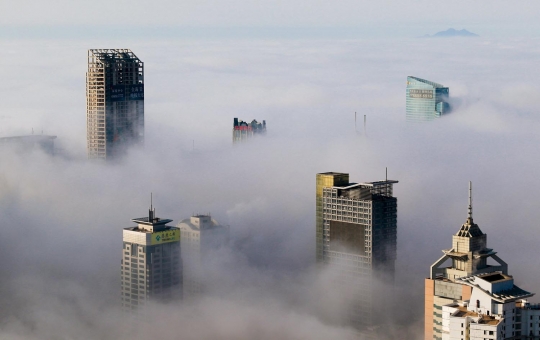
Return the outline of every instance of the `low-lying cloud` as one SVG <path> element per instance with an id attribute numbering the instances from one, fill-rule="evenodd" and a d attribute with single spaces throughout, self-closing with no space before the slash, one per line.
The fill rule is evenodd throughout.
<path id="1" fill-rule="evenodd" d="M 422 334 L 423 278 L 466 218 L 468 180 L 474 181 L 474 219 L 488 236 L 488 245 L 498 251 L 522 288 L 540 292 L 535 268 L 538 180 L 536 175 L 539 122 L 534 101 L 539 73 L 529 49 L 538 50 L 538 41 L 484 40 L 480 37 L 449 50 L 443 41 L 428 40 L 358 41 L 190 41 L 132 42 L 127 45 L 145 62 L 146 149 L 133 151 L 120 164 L 102 164 L 85 161 L 85 49 L 116 46 L 120 42 L 64 41 L 41 43 L 5 41 L 11 52 L 2 52 L 0 104 L 0 135 L 28 134 L 32 128 L 56 135 L 61 154 L 53 158 L 37 152 L 21 155 L 3 149 L 0 160 L 0 337 L 12 339 L 143 339 L 149 337 L 195 339 L 285 339 L 354 338 L 353 331 L 336 320 L 342 306 L 327 278 L 332 274 L 314 269 L 315 217 L 315 173 L 329 171 L 350 172 L 352 182 L 381 180 L 388 166 L 389 178 L 400 180 L 393 191 L 398 198 L 398 249 L 395 318 L 389 337 L 418 338 Z M 153 306 L 147 321 L 137 326 L 119 313 L 122 228 L 133 225 L 129 219 L 146 215 L 151 191 L 158 216 L 178 222 L 194 213 L 210 212 L 221 224 L 231 225 L 231 247 L 220 252 L 212 266 L 212 292 L 200 299 Z M 405 81 L 408 74 L 443 83 L 460 103 L 451 114 L 429 123 L 406 123 L 404 109 Z M 268 134 L 243 145 L 231 145 L 232 118 L 267 120 Z M 354 112 L 360 117 L 355 133 Z M 36 54 L 42 56 L 36 64 L 30 64 Z M 363 114 L 367 115 L 366 135 L 363 126 Z"/>

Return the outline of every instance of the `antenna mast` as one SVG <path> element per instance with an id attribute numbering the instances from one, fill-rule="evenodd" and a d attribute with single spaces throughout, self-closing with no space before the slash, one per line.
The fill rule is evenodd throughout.
<path id="1" fill-rule="evenodd" d="M 366 115 L 364 115 L 364 134 L 366 134 Z"/>
<path id="2" fill-rule="evenodd" d="M 472 203 L 472 183 L 473 182 L 469 181 L 469 197 L 468 214 L 468 218 L 471 222 L 473 218 Z"/>

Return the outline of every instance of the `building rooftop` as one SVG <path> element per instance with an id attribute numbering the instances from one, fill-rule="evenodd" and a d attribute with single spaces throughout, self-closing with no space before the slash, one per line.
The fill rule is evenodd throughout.
<path id="1" fill-rule="evenodd" d="M 348 175 L 348 173 L 331 172 L 330 172 L 326 172 L 322 173 L 318 173 L 321 175 Z"/>
<path id="2" fill-rule="evenodd" d="M 129 49 L 89 49 L 88 54 L 96 57 L 100 60 L 131 60 L 140 62 L 139 58 Z"/>
<path id="3" fill-rule="evenodd" d="M 496 325 L 501 322 L 501 319 L 496 317 L 484 314 L 480 314 L 473 311 L 469 311 L 466 306 L 455 306 L 455 307 L 458 311 L 452 316 L 459 317 L 469 317 L 475 319 L 476 323 L 481 324 Z"/>
<path id="4" fill-rule="evenodd" d="M 0 137 L 0 143 L 19 142 L 38 142 L 56 139 L 57 137 L 58 136 L 46 135 L 26 135 L 24 136 L 16 136 L 4 137 Z"/>
<path id="5" fill-rule="evenodd" d="M 481 278 L 489 282 L 495 282 L 505 280 L 509 279 L 508 278 L 507 276 L 503 275 L 500 273 L 491 273 L 491 274 L 480 276 Z"/>
<path id="6" fill-rule="evenodd" d="M 428 85 L 432 86 L 435 88 L 442 88 L 446 87 L 442 85 L 437 83 L 420 78 L 412 76 L 408 76 L 408 79 L 412 79 L 425 84 Z"/>
<path id="7" fill-rule="evenodd" d="M 214 219 L 212 219 L 210 215 L 197 214 L 181 221 L 177 225 L 177 227 L 183 230 L 188 229 L 192 231 L 198 231 L 212 229 L 218 227 L 223 227 Z"/>
<path id="8" fill-rule="evenodd" d="M 128 227 L 123 229 L 125 230 L 137 232 L 152 234 L 154 232 L 160 231 L 158 232 L 174 229 L 178 229 L 177 227 L 171 226 L 164 226 L 158 230 L 155 230 L 140 228 L 137 226 L 133 227 Z"/>
<path id="9" fill-rule="evenodd" d="M 492 299 L 501 303 L 511 302 L 533 296 L 536 294 L 524 290 L 515 285 L 512 284 L 511 288 L 495 292 L 490 292 L 484 289 L 478 284 L 474 280 L 478 278 L 488 282 L 492 284 L 513 280 L 511 276 L 507 275 L 497 272 L 494 273 L 480 274 L 463 277 L 456 279 L 456 283 L 461 283 L 475 288 L 480 290 L 491 297 Z"/>
<path id="10" fill-rule="evenodd" d="M 142 217 L 140 218 L 136 218 L 132 219 L 133 222 L 141 224 L 154 225 L 161 225 L 166 224 L 170 222 L 172 222 L 172 220 L 168 219 L 161 219 L 157 217 L 155 218 L 150 219 L 149 217 Z"/>

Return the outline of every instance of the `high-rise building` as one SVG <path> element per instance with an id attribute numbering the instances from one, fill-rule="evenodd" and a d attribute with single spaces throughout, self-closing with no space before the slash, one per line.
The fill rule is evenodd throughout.
<path id="1" fill-rule="evenodd" d="M 58 137 L 47 135 L 28 135 L 26 136 L 18 136 L 4 137 L 0 138 L 0 148 L 3 147 L 11 148 L 18 152 L 30 152 L 34 150 L 40 150 L 49 155 L 54 155 L 55 153 L 54 140 Z"/>
<path id="2" fill-rule="evenodd" d="M 86 76 L 87 110 L 87 151 L 89 159 L 109 159 L 116 158 L 124 154 L 130 146 L 143 144 L 144 140 L 144 64 L 130 49 L 89 49 L 88 54 L 88 70 Z"/>
<path id="3" fill-rule="evenodd" d="M 261 124 L 255 120 L 250 123 L 245 122 L 234 117 L 233 128 L 233 143 L 243 142 L 256 135 L 262 135 L 266 133 L 266 122 L 264 119 Z"/>
<path id="4" fill-rule="evenodd" d="M 424 121 L 434 119 L 449 111 L 450 107 L 448 103 L 449 92 L 449 88 L 437 83 L 415 77 L 409 76 L 407 77 L 406 98 L 406 116 L 408 121 Z"/>
<path id="5" fill-rule="evenodd" d="M 540 339 L 540 306 L 531 304 L 525 299 L 534 295 L 516 286 L 513 277 L 508 274 L 508 266 L 493 249 L 487 247 L 487 237 L 473 221 L 472 208 L 472 187 L 470 183 L 468 214 L 466 221 L 452 237 L 452 248 L 443 251 L 444 255 L 431 266 L 430 277 L 425 280 L 425 339 L 451 340 L 458 339 L 476 340 L 493 339 Z"/>
<path id="6" fill-rule="evenodd" d="M 390 180 L 362 183 L 349 183 L 349 174 L 329 172 L 317 174 L 317 223 L 317 259 L 336 271 L 335 284 L 337 290 L 348 296 L 350 305 L 347 312 L 347 323 L 358 329 L 376 325 L 381 313 L 387 312 L 384 308 L 386 304 L 383 299 L 392 299 L 395 268 L 397 232 L 397 200 L 393 195 L 393 185 L 398 181 Z M 380 286 L 386 286 L 389 290 L 382 298 L 378 292 Z"/>
<path id="7" fill-rule="evenodd" d="M 172 299 L 181 298 L 182 294 L 182 262 L 180 250 L 180 232 L 178 228 L 166 225 L 173 220 L 156 218 L 155 211 L 151 206 L 148 217 L 136 218 L 131 220 L 138 226 L 123 229 L 123 246 L 121 278 L 122 284 L 121 290 L 123 294 L 121 298 L 123 310 L 128 312 L 137 310 L 139 313 L 149 301 L 159 301 L 166 302 Z"/>
<path id="8" fill-rule="evenodd" d="M 185 299 L 195 297 L 207 289 L 207 273 L 210 268 L 208 267 L 216 250 L 228 243 L 229 237 L 229 227 L 221 225 L 209 215 L 195 215 L 187 219 L 182 220 L 177 226 L 180 230 L 181 236 L 181 248 L 183 263 L 183 290 Z"/>

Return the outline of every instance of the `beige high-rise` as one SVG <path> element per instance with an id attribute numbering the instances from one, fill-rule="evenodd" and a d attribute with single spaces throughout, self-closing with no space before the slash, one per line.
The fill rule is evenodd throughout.
<path id="1" fill-rule="evenodd" d="M 122 284 L 121 290 L 122 294 L 121 298 L 123 310 L 127 312 L 144 311 L 144 306 L 151 301 L 161 301 L 165 302 L 182 296 L 182 262 L 180 250 L 180 232 L 178 228 L 166 225 L 173 220 L 167 219 L 161 219 L 155 216 L 155 210 L 151 208 L 148 217 L 136 218 L 132 220 L 137 226 L 123 229 L 123 246 L 121 278 Z"/>

